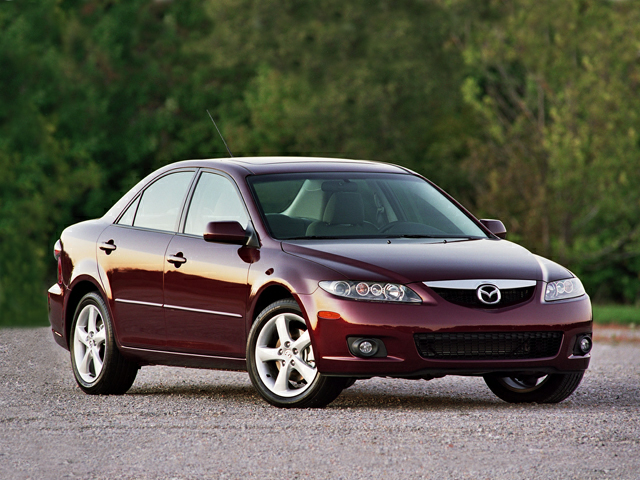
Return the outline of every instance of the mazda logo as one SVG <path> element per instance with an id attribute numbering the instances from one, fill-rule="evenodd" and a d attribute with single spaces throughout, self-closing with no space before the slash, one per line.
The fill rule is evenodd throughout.
<path id="1" fill-rule="evenodd" d="M 477 296 L 480 301 L 485 304 L 490 305 L 495 305 L 499 303 L 501 299 L 501 294 L 499 289 L 497 286 L 490 284 L 485 284 L 478 287 L 477 292 Z"/>

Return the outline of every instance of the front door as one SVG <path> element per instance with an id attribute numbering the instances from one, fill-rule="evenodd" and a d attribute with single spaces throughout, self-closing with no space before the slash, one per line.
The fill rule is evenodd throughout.
<path id="1" fill-rule="evenodd" d="M 167 328 L 167 347 L 171 350 L 202 354 L 241 358 L 245 356 L 246 339 L 245 322 L 249 287 L 247 281 L 249 265 L 240 255 L 244 247 L 219 243 L 206 242 L 202 237 L 207 223 L 213 221 L 236 220 L 246 229 L 249 221 L 245 206 L 233 181 L 224 176 L 209 172 L 202 172 L 192 197 L 182 231 L 172 239 L 167 250 L 164 267 L 165 271 L 165 316 Z"/>

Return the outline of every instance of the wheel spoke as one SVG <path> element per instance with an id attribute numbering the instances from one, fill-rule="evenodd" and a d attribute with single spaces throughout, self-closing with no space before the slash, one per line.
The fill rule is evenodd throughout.
<path id="1" fill-rule="evenodd" d="M 311 345 L 310 336 L 308 330 L 307 330 L 292 344 L 292 348 L 296 348 L 297 350 L 302 351 Z"/>
<path id="2" fill-rule="evenodd" d="M 285 316 L 284 314 L 277 316 L 276 321 L 275 321 L 279 339 L 282 346 L 287 342 L 291 342 L 292 340 L 289 333 Z"/>
<path id="3" fill-rule="evenodd" d="M 290 368 L 289 364 L 285 364 L 287 365 L 281 367 L 274 385 L 273 392 L 280 394 L 287 392 L 289 389 L 289 384 Z"/>
<path id="4" fill-rule="evenodd" d="M 96 376 L 101 372 L 103 365 L 103 363 L 100 357 L 99 351 L 97 347 L 93 346 L 95 347 L 92 347 L 92 358 L 94 369 Z"/>
<path id="5" fill-rule="evenodd" d="M 306 363 L 299 357 L 297 357 L 295 364 L 292 368 L 299 372 L 307 383 L 310 384 L 314 379 L 317 373 L 317 369 L 313 368 Z"/>
<path id="6" fill-rule="evenodd" d="M 87 348 L 81 361 L 78 365 L 78 370 L 81 374 L 85 374 L 85 375 L 90 373 L 89 368 L 89 363 L 91 359 L 92 353 L 90 348 Z"/>
<path id="7" fill-rule="evenodd" d="M 90 332 L 96 332 L 96 326 L 97 310 L 94 306 L 89 309 L 89 314 L 87 326 L 87 331 Z"/>
<path id="8" fill-rule="evenodd" d="M 282 360 L 282 356 L 277 354 L 279 349 L 275 348 L 263 347 L 256 347 L 256 354 L 259 360 L 263 362 L 276 361 Z"/>
<path id="9" fill-rule="evenodd" d="M 99 346 L 106 341 L 106 333 L 104 328 L 103 328 L 97 332 L 94 336 L 93 339 L 95 342 L 97 346 Z"/>
<path id="10" fill-rule="evenodd" d="M 76 327 L 75 336 L 81 343 L 88 347 L 89 346 L 87 336 L 88 336 L 86 331 L 78 324 Z"/>

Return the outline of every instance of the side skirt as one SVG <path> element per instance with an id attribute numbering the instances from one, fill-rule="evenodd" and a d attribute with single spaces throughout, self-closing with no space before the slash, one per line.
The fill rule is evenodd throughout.
<path id="1" fill-rule="evenodd" d="M 124 356 L 143 365 L 161 365 L 185 367 L 242 371 L 246 371 L 246 358 L 241 358 L 225 357 L 196 354 L 188 354 L 175 352 L 128 347 L 122 346 L 119 348 Z"/>

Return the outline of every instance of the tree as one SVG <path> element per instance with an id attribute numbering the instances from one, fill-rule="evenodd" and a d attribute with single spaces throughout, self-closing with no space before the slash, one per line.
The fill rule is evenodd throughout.
<path id="1" fill-rule="evenodd" d="M 638 55 L 640 44 L 640 11 L 630 2 L 604 2 L 581 0 L 547 2 L 521 0 L 488 2 L 488 8 L 477 9 L 465 36 L 459 35 L 458 40 L 468 64 L 475 73 L 467 78 L 463 86 L 466 100 L 484 120 L 484 133 L 472 141 L 467 166 L 476 186 L 477 205 L 482 212 L 502 217 L 506 220 L 514 238 L 535 251 L 570 265 L 582 274 L 595 297 L 634 301 L 640 297 L 640 228 L 637 219 L 640 214 L 640 171 L 638 126 L 640 66 Z M 456 8 L 465 8 L 465 15 L 474 10 L 468 2 L 454 2 Z"/>
<path id="2" fill-rule="evenodd" d="M 214 63 L 246 74 L 248 79 L 241 104 L 233 113 L 225 109 L 221 113 L 233 149 L 245 154 L 294 154 L 367 158 L 403 164 L 426 174 L 447 188 L 459 192 L 465 183 L 457 168 L 466 151 L 461 132 L 474 129 L 473 119 L 462 99 L 459 86 L 464 74 L 461 54 L 443 49 L 448 33 L 446 12 L 433 2 L 331 1 L 316 4 L 298 1 L 217 0 L 206 3 L 212 26 L 211 33 L 196 47 L 202 52 L 210 52 Z"/>

